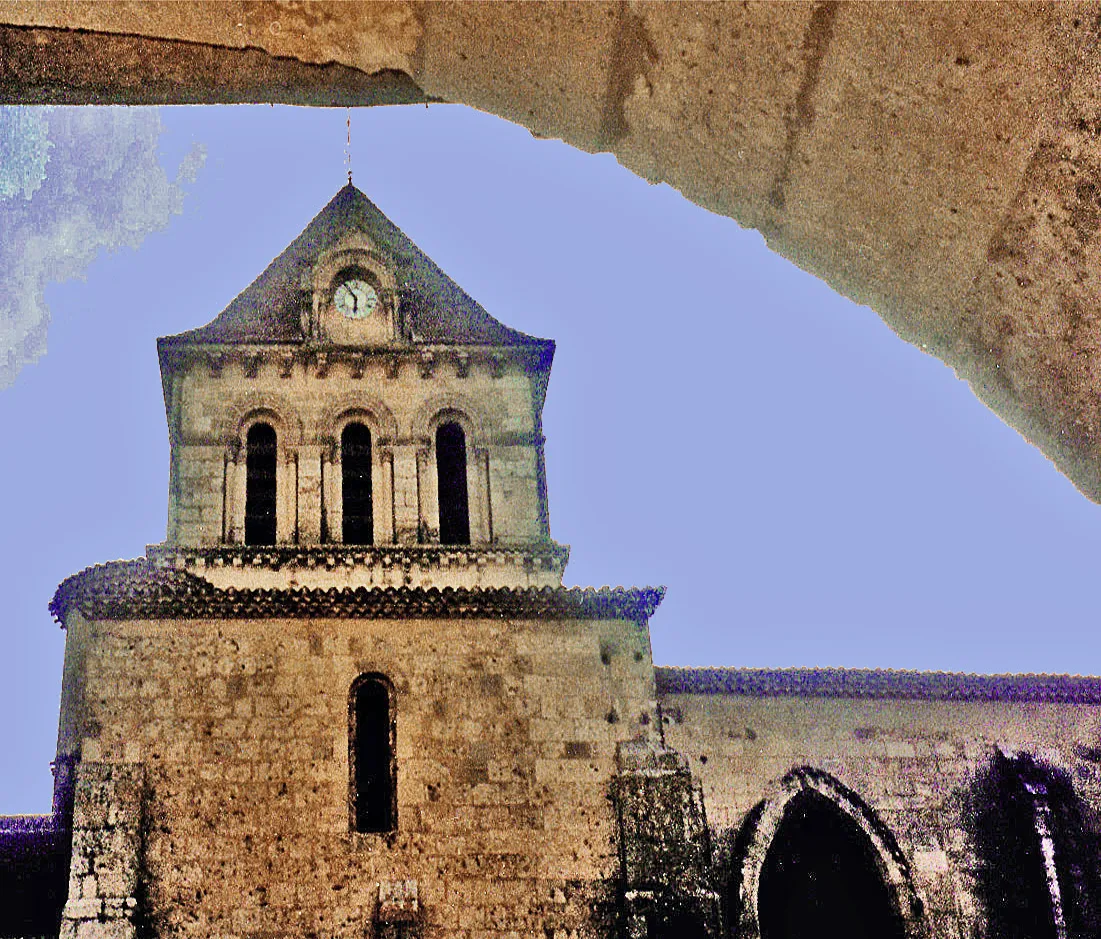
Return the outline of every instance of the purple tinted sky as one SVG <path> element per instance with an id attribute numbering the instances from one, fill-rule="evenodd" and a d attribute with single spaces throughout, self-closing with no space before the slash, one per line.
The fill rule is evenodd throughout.
<path id="1" fill-rule="evenodd" d="M 544 417 L 553 535 L 573 548 L 567 583 L 666 584 L 668 596 L 651 623 L 655 660 L 661 664 L 870 666 L 979 671 L 1101 672 L 1094 571 L 1101 546 L 1101 510 L 1076 492 L 1043 456 L 985 409 L 947 367 L 897 339 L 869 309 L 854 305 L 766 249 L 761 237 L 630 174 L 607 155 L 586 155 L 467 108 L 437 106 L 359 110 L 353 116 L 354 181 L 439 265 L 505 324 L 559 343 Z M 266 107 L 164 109 L 161 153 L 170 176 L 196 140 L 209 154 L 181 214 L 140 246 L 99 256 L 84 279 L 51 286 L 46 295 L 53 314 L 48 354 L 0 394 L 0 517 L 4 607 L 0 621 L 9 677 L 0 687 L 1 812 L 44 811 L 49 803 L 63 637 L 45 607 L 60 579 L 97 561 L 134 557 L 165 536 L 167 442 L 154 339 L 208 322 L 284 248 L 343 184 L 344 112 Z"/>

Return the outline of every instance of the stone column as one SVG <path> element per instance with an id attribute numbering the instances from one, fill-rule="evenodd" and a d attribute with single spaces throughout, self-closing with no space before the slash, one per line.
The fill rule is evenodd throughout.
<path id="1" fill-rule="evenodd" d="M 394 542 L 402 544 L 415 544 L 419 542 L 420 502 L 418 471 L 418 452 L 416 443 L 402 443 L 393 445 L 392 454 L 394 503 Z"/>
<path id="2" fill-rule="evenodd" d="M 226 456 L 226 481 L 225 494 L 226 504 L 224 514 L 225 530 L 223 534 L 223 542 L 230 544 L 242 544 L 244 540 L 244 530 L 246 499 L 246 486 L 247 480 L 244 447 L 231 447 Z"/>
<path id="3" fill-rule="evenodd" d="M 308 545 L 319 544 L 321 540 L 321 492 L 322 472 L 321 468 L 322 448 L 316 445 L 298 447 L 297 498 L 298 528 L 298 543 Z"/>
<path id="4" fill-rule="evenodd" d="M 374 540 L 376 544 L 389 544 L 395 542 L 394 462 L 392 450 L 388 447 L 378 447 L 376 460 L 372 474 L 372 496 Z"/>
<path id="5" fill-rule="evenodd" d="M 515 501 L 509 497 L 512 493 L 511 460 L 511 448 L 498 447 L 488 465 L 488 487 L 494 498 L 493 508 L 494 514 L 494 533 L 498 542 L 506 544 L 523 541 L 515 514 Z"/>
<path id="6" fill-rule="evenodd" d="M 277 453 L 276 478 L 276 544 L 290 544 L 295 542 L 297 531 L 297 456 L 294 452 L 283 452 Z"/>
<path id="7" fill-rule="evenodd" d="M 437 470 L 434 451 L 431 447 L 423 446 L 417 449 L 417 465 L 419 484 L 420 502 L 418 510 L 419 518 L 419 529 L 422 542 L 435 544 L 439 542 L 439 511 Z"/>
<path id="8" fill-rule="evenodd" d="M 467 471 L 467 480 L 470 532 L 471 544 L 485 544 L 492 541 L 492 529 L 491 508 L 489 498 L 489 456 L 488 451 L 470 446 L 468 450 Z"/>
<path id="9" fill-rule="evenodd" d="M 327 543 L 340 543 L 342 539 L 342 468 L 339 448 L 331 444 L 322 449 L 321 457 L 322 473 L 322 495 L 323 529 Z"/>

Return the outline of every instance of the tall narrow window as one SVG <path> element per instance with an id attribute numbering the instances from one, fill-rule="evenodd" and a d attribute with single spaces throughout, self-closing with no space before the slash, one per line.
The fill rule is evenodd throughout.
<path id="1" fill-rule="evenodd" d="M 371 544 L 373 539 L 372 478 L 371 468 L 372 456 L 370 430 L 362 424 L 352 422 L 344 428 L 341 439 L 342 483 L 342 539 L 345 544 L 362 545 Z"/>
<path id="2" fill-rule="evenodd" d="M 386 832 L 396 828 L 394 749 L 394 722 L 391 705 L 391 685 L 383 676 L 364 675 L 353 685 L 351 707 L 350 762 L 352 774 L 352 799 L 355 830 L 361 832 Z"/>
<path id="3" fill-rule="evenodd" d="M 465 435 L 460 425 L 454 422 L 441 425 L 436 432 L 436 453 L 438 488 L 440 542 L 444 544 L 470 544 L 470 538 L 467 477 L 467 463 Z"/>
<path id="4" fill-rule="evenodd" d="M 250 427 L 246 440 L 246 495 L 245 518 L 245 543 L 251 545 L 270 545 L 276 542 L 276 433 L 269 424 L 259 423 Z"/>

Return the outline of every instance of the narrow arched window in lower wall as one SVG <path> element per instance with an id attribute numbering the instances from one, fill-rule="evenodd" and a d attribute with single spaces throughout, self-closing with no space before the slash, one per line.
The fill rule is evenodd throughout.
<path id="1" fill-rule="evenodd" d="M 267 423 L 258 423 L 249 428 L 246 438 L 246 474 L 245 543 L 249 545 L 273 545 L 276 541 L 276 505 L 277 442 L 275 430 Z"/>
<path id="2" fill-rule="evenodd" d="M 439 513 L 439 536 L 441 544 L 470 544 L 470 534 L 466 441 L 464 431 L 458 423 L 451 422 L 441 425 L 436 432 L 436 453 Z"/>
<path id="3" fill-rule="evenodd" d="M 904 939 L 905 933 L 872 843 L 856 823 L 825 796 L 806 788 L 789 801 L 764 859 L 760 875 L 757 902 L 761 939 L 806 939 L 810 937 L 843 937 L 847 939 Z"/>
<path id="4" fill-rule="evenodd" d="M 988 934 L 1003 939 L 1094 939 L 1101 934 L 1101 872 L 1097 866 L 1098 838 L 1088 822 L 1089 809 L 1076 794 L 1069 775 L 1024 753 L 1009 755 L 998 752 L 989 766 L 975 777 L 964 797 L 965 817 L 978 863 L 975 872 L 976 890 L 986 917 Z"/>
<path id="5" fill-rule="evenodd" d="M 371 435 L 369 429 L 360 423 L 350 423 L 344 429 L 341 436 L 342 509 L 342 540 L 344 544 L 367 545 L 373 543 L 372 460 Z"/>
<path id="6" fill-rule="evenodd" d="M 383 675 L 367 674 L 357 679 L 351 689 L 350 712 L 350 745 L 349 760 L 351 775 L 351 822 L 355 831 L 368 833 L 393 831 L 396 827 L 396 804 L 395 727 L 392 685 Z"/>

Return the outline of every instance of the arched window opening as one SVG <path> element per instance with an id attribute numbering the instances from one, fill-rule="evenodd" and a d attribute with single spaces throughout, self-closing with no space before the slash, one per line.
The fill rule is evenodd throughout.
<path id="1" fill-rule="evenodd" d="M 966 796 L 966 816 L 977 856 L 976 888 L 986 914 L 990 934 L 1003 939 L 1080 939 L 1101 935 L 1101 872 L 1097 870 L 1095 837 L 1086 821 L 1089 810 L 1076 794 L 1068 776 L 1026 754 L 1007 756 L 998 752 L 990 766 L 978 774 Z"/>
<path id="2" fill-rule="evenodd" d="M 354 829 L 358 832 L 372 833 L 393 831 L 396 826 L 394 746 L 394 718 L 391 700 L 391 684 L 382 676 L 363 676 L 353 685 L 351 707 L 350 757 L 353 818 Z"/>
<path id="3" fill-rule="evenodd" d="M 341 437 L 342 493 L 342 539 L 345 544 L 365 545 L 373 543 L 372 462 L 371 435 L 369 429 L 360 423 L 350 423 L 344 428 Z"/>
<path id="4" fill-rule="evenodd" d="M 251 545 L 271 545 L 276 543 L 276 434 L 274 429 L 266 423 L 256 423 L 249 429 L 246 440 L 246 495 L 245 518 L 245 543 Z"/>
<path id="5" fill-rule="evenodd" d="M 436 435 L 436 452 L 439 512 L 439 536 L 441 544 L 470 544 L 466 443 L 464 431 L 458 423 L 450 422 L 439 426 Z"/>
<path id="6" fill-rule="evenodd" d="M 758 911 L 761 939 L 803 939 L 808 936 L 843 936 L 847 939 L 904 939 L 905 933 L 889 887 L 882 877 L 876 851 L 870 839 L 850 817 L 821 794 L 807 788 L 794 797 L 786 807 L 762 866 L 758 890 Z"/>

